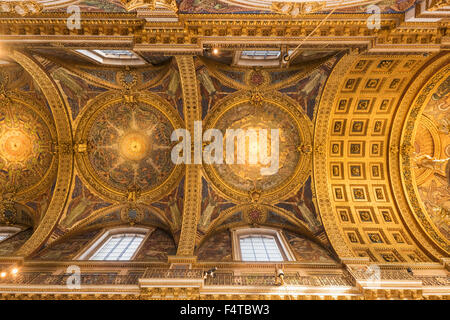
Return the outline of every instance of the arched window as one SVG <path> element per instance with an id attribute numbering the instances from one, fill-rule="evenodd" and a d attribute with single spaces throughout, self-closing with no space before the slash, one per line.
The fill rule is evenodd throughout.
<path id="1" fill-rule="evenodd" d="M 147 63 L 142 59 L 139 55 L 132 51 L 128 50 L 94 50 L 77 49 L 75 52 L 92 60 L 101 64 L 112 65 L 143 65 Z"/>
<path id="2" fill-rule="evenodd" d="M 280 232 L 274 229 L 250 228 L 240 229 L 232 230 L 233 234 L 233 255 L 235 260 L 262 262 L 268 262 L 291 261 L 293 256 L 290 251 L 288 246 Z"/>
<path id="3" fill-rule="evenodd" d="M 15 234 L 20 231 L 20 228 L 12 227 L 0 227 L 0 242 L 1 242 L 9 238 Z"/>
<path id="4" fill-rule="evenodd" d="M 132 260 L 140 248 L 146 238 L 147 230 L 140 228 L 126 228 L 124 229 L 115 229 L 107 231 L 86 250 L 78 259 L 81 260 L 106 261 L 123 261 Z"/>
<path id="5" fill-rule="evenodd" d="M 281 51 L 277 50 L 247 50 L 241 51 L 236 53 L 234 59 L 234 64 L 238 66 L 253 66 L 270 67 L 279 66 L 280 63 Z"/>

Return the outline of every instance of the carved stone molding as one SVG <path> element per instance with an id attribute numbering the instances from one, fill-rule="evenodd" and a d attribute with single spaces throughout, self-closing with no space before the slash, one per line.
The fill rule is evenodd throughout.
<path id="1" fill-rule="evenodd" d="M 89 151 L 85 152 L 76 152 L 75 157 L 77 168 L 81 174 L 81 179 L 99 195 L 115 202 L 120 203 L 129 200 L 148 203 L 159 199 L 174 189 L 181 179 L 183 168 L 181 165 L 177 165 L 172 168 L 161 181 L 150 186 L 147 189 L 134 191 L 130 189 L 126 190 L 111 184 L 109 180 L 102 179 L 101 175 L 96 172 L 89 157 Z M 94 146 L 87 145 L 83 142 L 89 141 L 89 133 L 96 122 L 96 117 L 111 106 L 119 104 L 123 102 L 124 96 L 122 92 L 118 91 L 112 91 L 100 95 L 88 103 L 88 104 L 77 120 L 76 125 L 75 138 L 77 150 L 89 149 Z M 178 113 L 166 100 L 155 94 L 147 92 L 140 92 L 135 94 L 134 99 L 139 103 L 156 112 L 174 129 L 178 129 L 183 127 L 182 120 Z M 131 106 L 126 110 L 132 110 Z M 149 157 L 148 150 L 146 157 Z"/>
<path id="2" fill-rule="evenodd" d="M 13 13 L 20 14 L 18 15 L 25 16 L 39 13 L 42 11 L 43 7 L 38 1 L 0 1 L 0 12 Z"/>
<path id="3" fill-rule="evenodd" d="M 271 45 L 290 44 L 304 41 L 303 47 L 323 46 L 324 40 L 331 47 L 341 48 L 356 47 L 363 48 L 375 52 L 389 52 L 401 50 L 407 52 L 424 52 L 437 51 L 448 46 L 450 42 L 443 31 L 446 26 L 441 22 L 432 22 L 432 28 L 428 22 L 416 22 L 412 24 L 404 24 L 398 29 L 402 16 L 398 14 L 383 14 L 380 30 L 367 28 L 367 14 L 334 14 L 324 23 L 325 14 L 306 15 L 296 19 L 278 14 L 218 14 L 199 15 L 195 14 L 179 14 L 179 21 L 173 24 L 160 25 L 160 21 L 156 21 L 136 19 L 137 13 L 129 13 L 124 16 L 111 13 L 105 14 L 105 19 L 98 19 L 98 13 L 84 13 L 80 30 L 68 30 L 65 19 L 41 18 L 30 20 L 23 18 L 0 20 L 0 35 L 7 41 L 13 41 L 17 44 L 26 43 L 41 46 L 36 40 L 46 39 L 50 43 L 59 47 L 87 48 L 97 45 L 99 41 L 111 43 L 124 47 L 148 51 L 176 52 L 182 54 L 202 51 L 204 47 L 213 46 L 223 48 L 248 48 L 261 46 L 261 41 Z M 319 27 L 315 34 L 307 38 L 309 31 Z M 347 39 L 346 44 L 341 42 L 343 38 Z"/>
<path id="4" fill-rule="evenodd" d="M 202 188 L 201 177 L 201 165 L 195 164 L 186 165 L 185 189 L 184 198 L 184 204 L 182 226 L 180 238 L 178 245 L 177 255 L 186 256 L 192 256 L 194 252 L 197 227 L 197 223 L 201 210 L 201 192 Z M 201 108 L 199 104 L 199 96 L 195 65 L 193 56 L 177 56 L 176 59 L 180 75 L 183 95 L 183 100 L 185 120 L 185 127 L 191 134 L 192 138 L 194 135 L 194 121 L 201 120 Z"/>
<path id="5" fill-rule="evenodd" d="M 314 186 L 317 198 L 318 210 L 326 232 L 331 243 L 338 256 L 343 257 L 350 257 L 354 255 L 344 239 L 344 235 L 339 225 L 339 223 L 331 205 L 332 198 L 327 175 L 328 167 L 327 169 L 326 152 L 324 145 L 328 144 L 328 134 L 330 126 L 331 111 L 335 100 L 338 95 L 342 79 L 351 66 L 354 62 L 356 56 L 350 55 L 345 55 L 336 65 L 333 70 L 328 79 L 321 98 L 317 113 L 314 134 L 313 170 Z"/>
<path id="6" fill-rule="evenodd" d="M 253 201 L 253 192 L 257 192 L 258 202 L 265 203 L 274 203 L 292 196 L 305 182 L 311 171 L 311 152 L 301 152 L 302 147 L 307 150 L 312 144 L 312 123 L 299 104 L 288 96 L 275 91 L 256 91 L 257 95 L 253 92 L 243 90 L 229 95 L 216 103 L 204 120 L 205 130 L 214 128 L 224 131 L 222 120 L 231 115 L 240 107 L 247 108 L 253 109 L 252 103 L 257 108 L 262 108 L 262 104 L 272 112 L 277 112 L 277 122 L 289 121 L 291 125 L 290 132 L 296 132 L 295 137 L 299 137 L 300 144 L 293 147 L 294 137 L 285 136 L 289 143 L 280 144 L 280 159 L 286 156 L 287 161 L 280 160 L 286 168 L 289 160 L 293 166 L 289 171 L 275 173 L 285 178 L 281 182 L 272 177 L 266 178 L 262 175 L 258 177 L 263 187 L 257 186 L 254 179 L 254 190 L 247 190 L 238 186 L 241 184 L 229 180 L 227 172 L 234 173 L 228 164 L 227 170 L 219 170 L 220 165 L 203 164 L 204 174 L 207 179 L 221 195 L 237 203 L 247 203 Z M 251 175 L 245 176 L 245 171 L 240 171 L 238 175 L 248 180 L 244 182 L 251 181 Z M 248 118 L 240 119 L 239 125 L 246 126 Z M 268 180 L 273 185 L 269 188 L 263 189 Z M 265 123 L 272 125 L 269 120 L 264 119 Z M 294 160 L 297 154 L 298 161 Z M 263 115 L 263 111 L 257 111 Z"/>

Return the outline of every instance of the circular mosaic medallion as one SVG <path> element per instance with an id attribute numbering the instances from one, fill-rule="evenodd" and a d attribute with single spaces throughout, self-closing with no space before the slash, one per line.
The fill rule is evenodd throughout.
<path id="1" fill-rule="evenodd" d="M 51 170 L 54 160 L 54 156 L 52 150 L 52 141 L 55 134 L 53 125 L 49 115 L 43 112 L 39 107 L 30 105 L 18 99 L 13 98 L 9 101 L 3 100 L 0 104 L 0 190 L 9 190 L 14 192 L 19 195 L 30 194 L 34 196 L 39 193 L 38 186 L 47 185 L 52 179 L 55 170 Z"/>
<path id="2" fill-rule="evenodd" d="M 170 190 L 181 175 L 181 168 L 173 163 L 171 159 L 172 143 L 170 139 L 173 131 L 183 125 L 176 110 L 159 97 L 153 95 L 141 94 L 135 103 L 127 103 L 117 96 L 109 94 L 95 101 L 83 115 L 77 131 L 77 139 L 86 145 L 86 152 L 77 154 L 77 162 L 87 181 L 100 193 L 117 200 L 123 200 L 132 191 L 145 198 L 157 198 Z"/>
<path id="3" fill-rule="evenodd" d="M 219 102 L 205 120 L 205 130 L 214 128 L 220 130 L 223 136 L 223 163 L 204 164 L 205 174 L 215 187 L 226 197 L 238 202 L 275 202 L 290 195 L 303 185 L 310 173 L 311 165 L 311 141 L 312 124 L 305 114 L 295 102 L 288 97 L 277 93 L 258 93 L 259 98 L 256 104 L 251 92 L 232 95 Z M 235 135 L 240 129 L 245 139 L 240 141 Z"/>

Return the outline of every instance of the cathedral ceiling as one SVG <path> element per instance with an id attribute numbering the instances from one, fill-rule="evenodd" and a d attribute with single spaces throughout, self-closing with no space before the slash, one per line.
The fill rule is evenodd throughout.
<path id="1" fill-rule="evenodd" d="M 239 41 L 233 40 L 216 54 L 198 40 L 222 32 L 210 26 L 218 21 L 200 22 L 188 22 L 189 36 L 174 36 L 169 26 L 164 37 L 152 28 L 142 28 L 133 33 L 138 21 L 129 22 L 128 31 L 112 30 L 118 37 L 139 36 L 140 43 L 173 46 L 190 43 L 192 51 L 203 55 L 172 55 L 170 51 L 152 52 L 152 46 L 135 50 L 143 65 L 120 66 L 93 61 L 79 48 L 94 50 L 91 46 L 56 45 L 50 50 L 48 44 L 9 48 L 3 60 L 8 62 L 0 71 L 0 171 L 2 224 L 21 224 L 31 227 L 4 251 L 3 255 L 54 257 L 75 257 L 76 250 L 61 255 L 54 253 L 65 240 L 74 242 L 73 248 L 82 248 L 79 239 L 95 236 L 99 230 L 113 226 L 136 225 L 151 228 L 169 254 L 207 256 L 214 248 L 228 241 L 222 231 L 241 226 L 268 226 L 284 229 L 290 242 L 301 247 L 312 246 L 311 255 L 323 260 L 355 258 L 383 263 L 436 261 L 449 253 L 448 208 L 449 166 L 448 111 L 448 54 L 413 52 L 406 54 L 364 52 L 368 42 L 354 46 L 364 50 L 342 50 L 337 42 L 330 46 L 309 43 L 288 65 L 250 67 L 236 64 Z M 194 121 L 201 122 L 203 129 L 262 129 L 279 128 L 280 153 L 276 176 L 262 175 L 260 164 L 174 164 L 171 158 L 173 130 L 183 128 L 195 135 Z M 239 5 L 234 0 L 196 2 L 184 0 L 179 3 L 180 14 L 233 12 L 243 15 L 266 9 Z M 83 12 L 131 15 L 120 1 L 71 1 L 80 4 Z M 382 1 L 382 10 L 390 20 L 394 12 L 403 14 L 414 1 Z M 61 13 L 70 2 L 43 2 L 46 15 Z M 271 30 L 255 27 L 260 36 L 279 37 L 297 32 Z M 11 37 L 28 35 L 29 29 L 12 30 L 2 25 L 0 29 Z M 246 28 L 224 29 L 227 34 L 253 36 Z M 147 256 L 159 259 L 158 249 L 148 248 Z M 128 37 L 124 46 L 114 45 L 114 49 L 131 50 Z M 341 13 L 361 13 L 362 6 Z M 436 48 L 446 44 L 431 36 Z M 261 148 L 245 143 L 246 152 Z M 351 29 L 334 32 L 356 36 Z M 87 34 L 70 34 L 68 41 Z M 290 47 L 278 45 L 277 50 L 287 52 Z M 265 49 L 270 50 L 274 43 L 268 43 Z"/>
<path id="2" fill-rule="evenodd" d="M 422 115 L 417 125 L 416 132 L 414 139 L 415 154 L 414 163 L 414 174 L 418 188 L 419 196 L 425 207 L 426 211 L 430 218 L 445 238 L 450 241 L 449 219 L 450 201 L 449 161 L 450 155 L 450 137 L 449 133 L 450 127 L 449 111 L 450 87 L 450 77 L 444 74 L 437 85 L 433 89 L 428 92 L 428 100 L 425 104 Z"/>
<path id="3" fill-rule="evenodd" d="M 73 135 L 71 147 L 59 147 L 52 113 L 40 99 L 26 100 L 28 86 L 15 91 L 5 90 L 1 147 L 5 185 L 21 186 L 13 194 L 17 202 L 38 185 L 41 191 L 32 194 L 41 195 L 56 178 L 50 174 L 59 154 L 74 153 L 75 163 L 73 178 L 69 170 L 58 174 L 72 177 L 66 204 L 60 203 L 54 218 L 57 223 L 49 236 L 48 243 L 90 230 L 132 223 L 156 227 L 165 230 L 178 242 L 186 212 L 186 190 L 196 190 L 202 201 L 197 213 L 197 242 L 199 246 L 222 230 L 242 225 L 271 225 L 299 233 L 335 251 L 342 258 L 357 256 L 383 262 L 408 261 L 428 261 L 440 256 L 446 244 L 436 247 L 425 229 L 410 226 L 402 210 L 409 210 L 411 217 L 420 222 L 409 207 L 401 208 L 396 201 L 395 184 L 389 170 L 386 158 L 396 154 L 395 145 L 390 140 L 396 107 L 405 97 L 410 77 L 432 63 L 441 65 L 446 57 L 400 56 L 356 56 L 339 54 L 330 58 L 315 60 L 315 70 L 308 65 L 285 69 L 256 69 L 236 68 L 211 60 L 196 59 L 195 66 L 204 130 L 215 128 L 224 131 L 229 128 L 269 128 L 280 125 L 279 171 L 275 179 L 260 174 L 261 165 L 203 164 L 201 184 L 196 187 L 185 182 L 183 166 L 173 164 L 170 158 L 172 130 L 185 127 L 186 117 L 179 72 L 175 60 L 162 67 L 141 67 L 128 71 L 121 68 L 97 68 L 83 64 L 62 66 L 36 53 L 34 57 L 56 82 L 59 91 L 67 105 Z M 424 154 L 442 158 L 446 151 L 446 78 L 441 76 L 439 84 L 429 93 L 418 125 L 428 130 L 416 130 L 413 170 L 421 202 L 439 235 L 446 237 L 446 195 L 448 179 L 446 166 L 428 167 L 417 159 Z M 14 184 L 14 168 L 30 167 L 27 177 Z M 144 86 L 143 78 L 157 77 Z M 47 197 L 55 201 L 55 195 L 44 192 Z M 81 96 L 73 95 L 78 86 Z M 34 123 L 29 127 L 21 119 Z M 28 173 L 20 169 L 17 174 Z"/>

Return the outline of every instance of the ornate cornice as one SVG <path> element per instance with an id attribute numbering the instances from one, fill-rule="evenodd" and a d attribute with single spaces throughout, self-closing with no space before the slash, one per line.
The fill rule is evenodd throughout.
<path id="1" fill-rule="evenodd" d="M 43 7 L 38 1 L 0 1 L 0 12 L 10 13 L 20 14 L 18 15 L 25 16 L 39 13 L 42 11 Z"/>
<path id="2" fill-rule="evenodd" d="M 216 46 L 223 47 L 238 46 L 249 47 L 262 44 L 267 45 L 291 44 L 306 40 L 302 46 L 324 44 L 338 46 L 343 43 L 360 46 L 370 51 L 388 51 L 397 50 L 422 52 L 437 51 L 450 45 L 448 38 L 442 30 L 446 26 L 444 22 L 403 22 L 400 14 L 382 14 L 380 30 L 367 28 L 367 14 L 334 14 L 324 23 L 325 14 L 302 15 L 295 19 L 285 17 L 282 15 L 262 14 L 180 14 L 178 22 L 168 22 L 154 21 L 137 18 L 136 14 L 94 13 L 84 13 L 80 30 L 69 30 L 66 25 L 67 15 L 55 13 L 41 15 L 32 20 L 21 18 L 0 18 L 0 34 L 4 41 L 14 41 L 14 45 L 19 46 L 23 43 L 31 43 L 35 46 L 48 46 L 48 42 L 75 47 L 90 47 L 98 46 L 98 40 L 102 38 L 104 42 L 126 45 L 130 48 L 135 45 L 141 49 L 169 52 L 177 51 L 186 54 L 186 50 L 202 50 L 204 46 Z M 306 38 L 320 23 L 320 28 L 312 35 Z M 45 39 L 46 44 L 41 43 Z"/>

